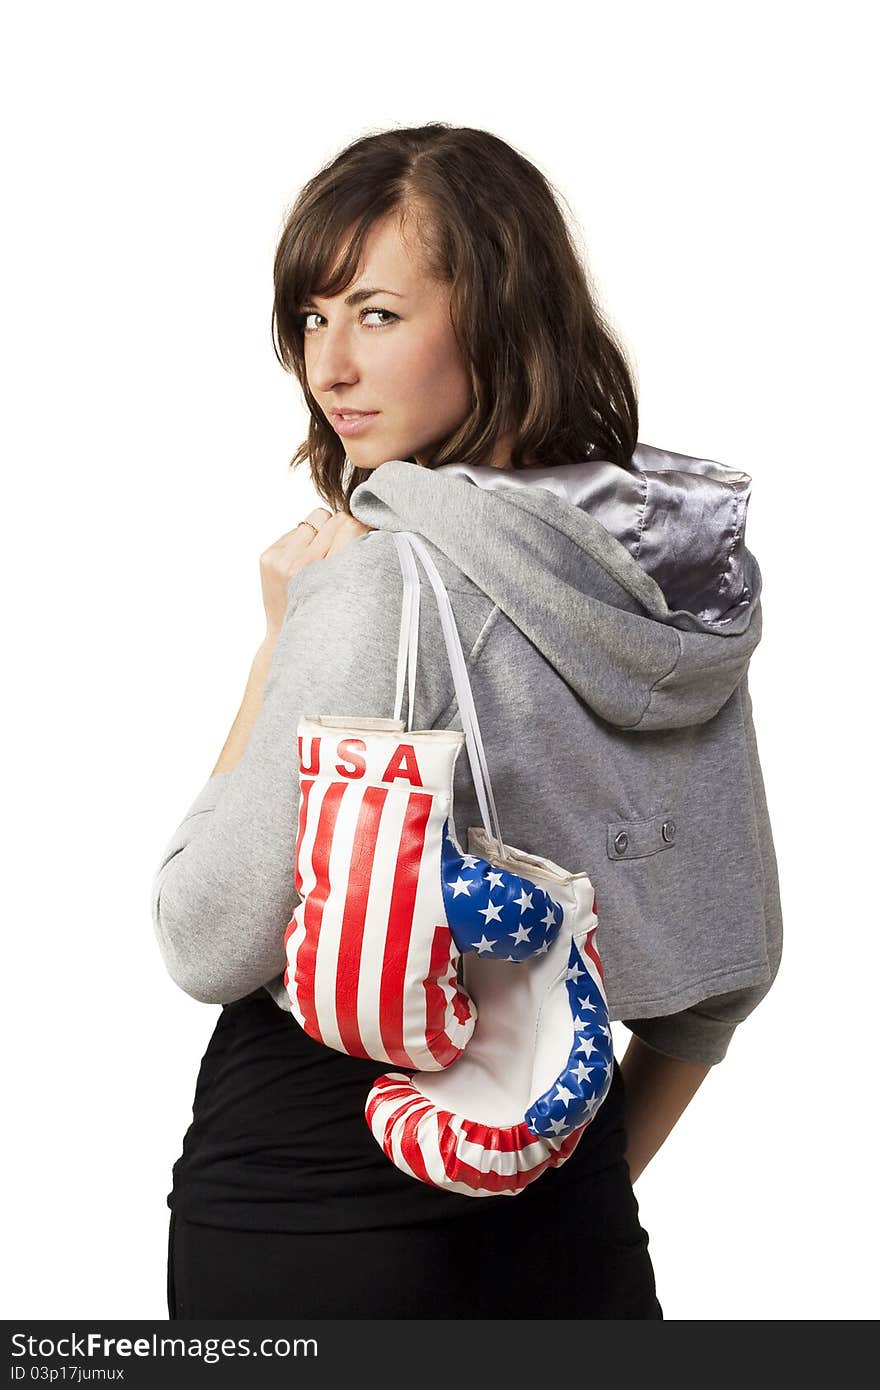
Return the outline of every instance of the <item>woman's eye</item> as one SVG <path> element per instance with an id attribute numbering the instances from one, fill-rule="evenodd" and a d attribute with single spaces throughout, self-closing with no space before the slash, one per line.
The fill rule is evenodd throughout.
<path id="1" fill-rule="evenodd" d="M 369 314 L 384 316 L 385 322 L 365 324 L 366 328 L 373 329 L 386 327 L 388 322 L 396 320 L 398 316 L 391 311 L 376 307 L 365 307 L 358 316 L 362 320 Z M 312 334 L 316 328 L 308 323 L 310 319 L 323 317 L 316 311 L 305 311 L 299 314 L 300 327 L 305 334 Z"/>
<path id="2" fill-rule="evenodd" d="M 365 308 L 362 314 L 375 314 L 384 315 L 387 320 L 395 320 L 398 316 L 391 312 L 380 308 Z M 374 324 L 365 326 L 372 328 L 385 326 L 385 324 Z"/>

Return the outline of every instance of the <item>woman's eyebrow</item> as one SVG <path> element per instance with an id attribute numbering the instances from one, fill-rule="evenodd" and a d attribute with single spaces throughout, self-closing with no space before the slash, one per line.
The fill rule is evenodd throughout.
<path id="1" fill-rule="evenodd" d="M 346 296 L 344 302 L 346 306 L 354 306 L 375 295 L 382 294 L 386 294 L 402 298 L 406 296 L 397 292 L 386 289 L 376 288 L 363 288 Z M 302 308 L 314 308 L 318 307 L 310 300 L 306 300 Z"/>

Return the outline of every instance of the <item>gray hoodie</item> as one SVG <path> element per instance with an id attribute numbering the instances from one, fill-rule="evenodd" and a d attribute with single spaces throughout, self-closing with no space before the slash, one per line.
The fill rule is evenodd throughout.
<path id="1" fill-rule="evenodd" d="M 283 933 L 298 900 L 292 882 L 298 806 L 296 727 L 301 714 L 392 717 L 403 582 L 391 531 L 411 530 L 423 537 L 446 585 L 465 653 L 504 841 L 575 871 L 587 869 L 597 894 L 598 933 L 610 1014 L 662 1053 L 711 1065 L 723 1059 L 734 1031 L 768 992 L 781 962 L 782 921 L 776 860 L 752 718 L 746 671 L 761 634 L 761 574 L 743 539 L 751 479 L 740 471 L 639 444 L 628 470 L 600 460 L 517 472 L 453 464 L 430 470 L 398 459 L 381 464 L 354 492 L 350 509 L 372 532 L 293 577 L 261 709 L 245 753 L 234 769 L 207 780 L 162 855 L 152 892 L 153 925 L 167 970 L 182 989 L 202 1002 L 228 1003 L 264 986 L 285 1010 Z M 434 596 L 423 575 L 413 729 L 461 726 Z M 460 757 L 454 778 L 454 815 L 460 834 L 481 823 L 467 757 Z"/>

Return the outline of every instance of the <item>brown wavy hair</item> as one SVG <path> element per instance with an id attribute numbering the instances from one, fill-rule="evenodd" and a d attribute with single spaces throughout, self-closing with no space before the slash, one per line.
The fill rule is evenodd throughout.
<path id="1" fill-rule="evenodd" d="M 371 474 L 347 462 L 344 444 L 308 390 L 300 309 L 315 296 L 333 297 L 355 278 L 370 227 L 393 211 L 415 225 L 427 273 L 451 286 L 450 311 L 455 334 L 472 381 L 471 409 L 463 422 L 432 451 L 429 467 L 449 462 L 487 463 L 501 434 L 511 434 L 511 468 L 551 466 L 594 456 L 628 467 L 638 439 L 638 409 L 633 370 L 601 311 L 554 188 L 534 164 L 500 138 L 484 130 L 435 122 L 420 127 L 385 130 L 356 139 L 306 183 L 287 215 L 274 258 L 273 347 L 282 366 L 297 376 L 311 415 L 308 435 L 289 462 L 292 468 L 309 459 L 316 491 L 329 508 L 346 511 L 352 491 Z"/>

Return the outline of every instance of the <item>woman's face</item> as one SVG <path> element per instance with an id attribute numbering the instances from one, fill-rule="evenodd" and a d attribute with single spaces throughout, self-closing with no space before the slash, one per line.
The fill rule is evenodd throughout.
<path id="1" fill-rule="evenodd" d="M 310 390 L 331 425 L 338 430 L 349 458 L 356 467 L 371 470 L 387 460 L 413 458 L 420 464 L 430 463 L 432 449 L 466 418 L 470 405 L 470 380 L 454 334 L 449 311 L 449 287 L 434 281 L 420 265 L 415 249 L 401 235 L 397 213 L 374 225 L 365 243 L 363 265 L 354 283 L 332 299 L 314 298 L 302 305 L 305 366 Z M 372 412 L 361 424 L 347 428 L 335 410 Z"/>

